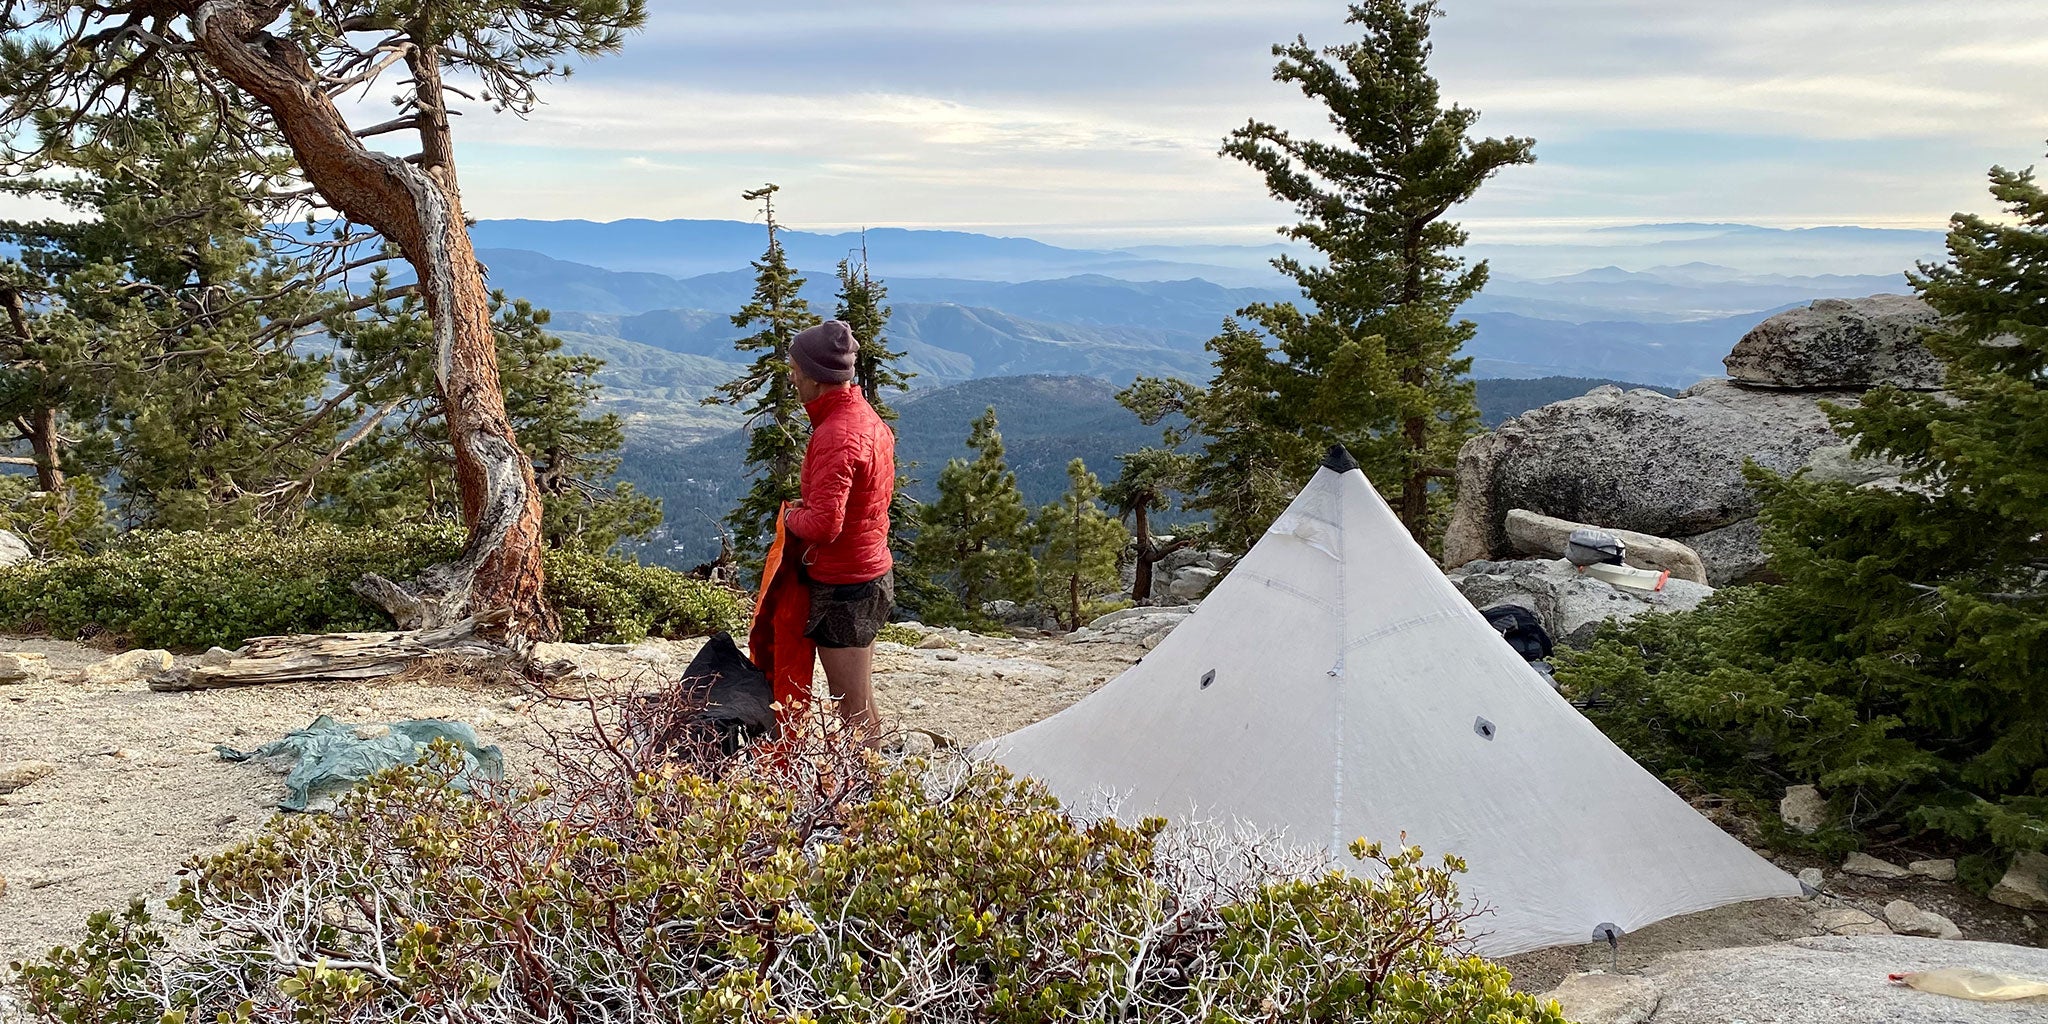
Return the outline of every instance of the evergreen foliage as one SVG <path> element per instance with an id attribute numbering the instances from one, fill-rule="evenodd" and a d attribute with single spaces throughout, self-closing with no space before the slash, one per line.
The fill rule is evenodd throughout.
<path id="1" fill-rule="evenodd" d="M 291 167 L 277 152 L 223 146 L 228 117 L 187 82 L 143 80 L 128 110 L 80 118 L 62 138 L 49 138 L 41 174 L 7 178 L 0 192 L 61 203 L 77 220 L 0 223 L 0 241 L 19 246 L 20 258 L 0 263 L 0 297 L 10 308 L 0 327 L 0 415 L 25 428 L 47 421 L 51 444 L 36 450 L 45 487 L 64 503 L 97 499 L 70 493 L 84 479 L 112 480 L 121 518 L 138 526 L 189 529 L 246 523 L 296 512 L 292 486 L 335 439 L 334 423 L 308 417 L 333 363 L 327 356 L 300 353 L 298 333 L 347 304 L 347 296 L 322 290 L 320 276 L 265 227 L 255 204 Z"/>
<path id="2" fill-rule="evenodd" d="M 1220 334 L 1207 344 L 1216 357 L 1216 374 L 1205 389 L 1172 379 L 1141 379 L 1132 387 L 1130 404 L 1145 423 L 1156 423 L 1173 413 L 1186 417 L 1191 435 L 1202 438 L 1203 449 L 1184 465 L 1185 510 L 1210 516 L 1212 542 L 1237 553 L 1247 551 L 1298 492 L 1323 452 L 1312 429 L 1300 425 L 1280 378 L 1292 372 L 1272 359 L 1274 353 L 1257 333 L 1227 319 Z"/>
<path id="3" fill-rule="evenodd" d="M 793 274 L 777 235 L 772 196 L 780 188 L 772 184 L 744 193 L 744 198 L 762 201 L 769 242 L 762 259 L 753 262 L 757 282 L 752 300 L 731 318 L 737 328 L 757 327 L 756 333 L 735 341 L 738 351 L 760 353 L 742 375 L 721 386 L 706 404 L 743 405 L 751 428 L 745 461 L 756 476 L 754 483 L 725 520 L 733 531 L 735 552 L 750 562 L 762 558 L 772 537 L 775 518 L 783 504 L 799 498 L 799 468 L 810 431 L 791 375 L 790 348 L 796 334 L 821 322 L 799 293 L 805 281 Z"/>
<path id="4" fill-rule="evenodd" d="M 1118 558 L 1131 537 L 1120 520 L 1107 514 L 1099 503 L 1104 488 L 1078 457 L 1068 464 L 1069 488 L 1059 501 L 1042 507 L 1034 523 L 1038 544 L 1039 591 L 1041 604 L 1054 611 L 1068 630 L 1076 629 L 1112 607 L 1100 598 L 1119 589 Z"/>
<path id="5" fill-rule="evenodd" d="M 893 421 L 897 415 L 885 402 L 885 395 L 904 390 L 915 374 L 898 368 L 896 362 L 904 353 L 887 348 L 886 330 L 892 310 L 883 303 L 887 295 L 886 285 L 871 276 L 863 247 L 861 262 L 856 266 L 850 259 L 841 261 L 838 267 L 840 287 L 835 317 L 849 326 L 859 345 L 856 355 L 855 380 L 869 403 L 884 421 Z"/>
<path id="6" fill-rule="evenodd" d="M 1486 282 L 1486 264 L 1467 266 L 1456 253 L 1467 234 L 1442 218 L 1503 167 L 1533 161 L 1531 139 L 1470 137 L 1478 113 L 1443 101 L 1429 68 L 1431 20 L 1440 15 L 1435 1 L 1371 0 L 1351 5 L 1347 22 L 1364 30 L 1363 40 L 1318 49 L 1301 40 L 1275 46 L 1275 80 L 1292 84 L 1325 108 L 1341 142 L 1296 135 L 1256 120 L 1232 132 L 1221 151 L 1261 172 L 1272 196 L 1290 204 L 1302 220 L 1281 232 L 1316 249 L 1317 263 L 1282 255 L 1273 265 L 1299 284 L 1306 304 L 1254 304 L 1242 313 L 1274 342 L 1271 350 L 1229 379 L 1219 365 L 1219 385 L 1273 396 L 1258 427 L 1296 435 L 1304 443 L 1289 447 L 1273 470 L 1290 494 L 1313 472 L 1316 454 L 1335 441 L 1347 445 L 1420 543 L 1432 546 L 1448 506 L 1447 487 L 1458 446 L 1477 426 L 1468 359 L 1457 354 L 1476 326 L 1451 318 Z M 1207 502 L 1241 502 L 1248 507 L 1217 510 L 1219 522 L 1236 531 L 1264 529 L 1265 521 L 1230 521 L 1230 514 L 1265 515 L 1265 491 L 1241 500 L 1221 494 L 1213 472 L 1204 491 Z M 1226 325 L 1218 360 L 1252 356 L 1248 342 Z"/>
<path id="7" fill-rule="evenodd" d="M 1910 394 L 1886 387 L 1867 393 L 1860 408 L 1829 410 L 1859 455 L 1899 463 L 1907 488 L 1866 489 L 1751 470 L 1762 496 L 1767 549 L 1783 584 L 1721 595 L 1697 615 L 1641 620 L 1564 664 L 1559 677 L 1579 692 L 1603 695 L 1602 724 L 1647 765 L 1764 797 L 1787 781 L 1818 784 L 1847 828 L 1863 832 L 1900 823 L 1992 858 L 2048 846 L 2048 490 L 2048 196 L 2029 173 L 1993 169 L 1992 193 L 2011 215 L 2008 222 L 1958 215 L 1949 236 L 1950 264 L 1923 267 L 1912 283 L 1945 320 L 1927 341 L 1949 368 L 1945 395 Z M 1993 863 L 1979 859 L 1971 874 L 1983 878 Z"/>
<path id="8" fill-rule="evenodd" d="M 931 622 L 984 623 L 983 604 L 997 600 L 1030 601 L 1035 583 L 1035 567 L 1030 551 L 1030 519 L 1014 474 L 1007 465 L 997 417 L 992 407 L 972 423 L 967 445 L 978 454 L 973 460 L 952 459 L 937 477 L 937 499 L 917 510 L 918 531 L 912 547 L 913 571 L 946 587 L 948 600 L 938 607 L 918 609 Z"/>
<path id="9" fill-rule="evenodd" d="M 398 576 L 455 556 L 465 535 L 451 520 L 371 529 L 314 524 L 284 533 L 259 526 L 200 532 L 137 531 L 124 535 L 97 553 L 44 559 L 0 570 L 0 627 L 79 636 L 109 631 L 138 645 L 183 649 L 234 647 L 255 636 L 389 629 L 386 616 L 351 589 L 365 573 Z M 633 642 L 651 635 L 686 637 L 738 627 L 744 619 L 740 596 L 704 581 L 579 550 L 547 551 L 548 599 L 564 622 L 564 638 L 573 642 Z"/>

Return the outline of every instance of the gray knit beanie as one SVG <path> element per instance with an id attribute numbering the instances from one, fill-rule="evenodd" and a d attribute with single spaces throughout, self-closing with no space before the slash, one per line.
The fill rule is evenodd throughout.
<path id="1" fill-rule="evenodd" d="M 844 383 L 854 379 L 858 343 L 848 325 L 840 320 L 830 320 L 801 332 L 794 339 L 791 349 L 792 359 L 808 378 L 823 383 Z"/>

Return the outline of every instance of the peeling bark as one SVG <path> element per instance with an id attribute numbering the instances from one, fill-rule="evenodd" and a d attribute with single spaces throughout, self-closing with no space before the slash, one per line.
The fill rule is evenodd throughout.
<path id="1" fill-rule="evenodd" d="M 541 507 L 531 464 L 519 447 L 503 402 L 487 291 L 463 220 L 436 54 L 431 47 L 414 47 L 407 55 L 419 104 L 423 152 L 417 164 L 367 148 L 323 90 L 307 57 L 297 45 L 264 31 L 289 5 L 277 1 L 211 0 L 190 7 L 195 39 L 208 62 L 272 113 L 307 178 L 336 209 L 393 241 L 416 272 L 437 345 L 436 374 L 455 457 L 455 473 L 469 540 L 455 562 L 433 567 L 407 586 L 370 576 L 359 587 L 411 629 L 450 626 L 476 610 L 504 610 L 506 632 L 533 640 L 557 636 L 560 623 L 542 594 Z"/>

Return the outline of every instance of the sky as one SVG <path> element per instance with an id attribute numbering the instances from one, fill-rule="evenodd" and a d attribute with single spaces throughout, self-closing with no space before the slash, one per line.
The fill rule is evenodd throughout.
<path id="1" fill-rule="evenodd" d="M 466 208 L 480 218 L 754 218 L 740 192 L 768 180 L 781 184 L 781 219 L 801 228 L 936 227 L 1028 236 L 1064 243 L 1268 243 L 1290 211 L 1268 198 L 1252 170 L 1216 155 L 1223 135 L 1253 116 L 1299 130 L 1322 130 L 1320 108 L 1271 77 L 1271 43 L 1302 35 L 1318 45 L 1357 39 L 1338 0 L 751 0 L 747 3 L 652 0 L 649 24 L 617 55 L 592 61 L 545 90 L 545 104 L 526 119 L 472 110 L 457 127 Z M 1446 98 L 1481 111 L 1479 133 L 1535 137 L 1538 164 L 1506 169 L 1455 215 L 1482 241 L 1561 239 L 1590 226 L 1689 221 L 1936 228 L 1955 210 L 1988 211 L 1983 172 L 2042 161 L 2048 128 L 2048 4 L 2035 0 L 1694 0 L 1444 0 L 1433 64 Z M 381 101 L 365 107 L 366 118 L 389 116 Z"/>

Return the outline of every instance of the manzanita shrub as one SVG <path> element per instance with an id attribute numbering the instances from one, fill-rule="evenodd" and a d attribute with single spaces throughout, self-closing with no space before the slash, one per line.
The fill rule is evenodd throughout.
<path id="1" fill-rule="evenodd" d="M 74 1024 L 180 1024 L 253 1021 L 1046 1022 L 1374 1021 L 1389 1024 L 1563 1024 L 1558 1007 L 1510 990 L 1506 970 L 1467 953 L 1455 858 L 1429 863 L 1419 849 L 1356 845 L 1367 871 L 1343 874 L 1322 858 L 1249 836 L 1071 816 L 1038 785 L 981 762 L 892 765 L 856 752 L 794 770 L 764 763 L 653 769 L 612 745 L 517 793 L 460 793 L 446 785 L 457 763 L 444 752 L 371 779 L 330 815 L 279 818 L 248 843 L 192 861 L 171 904 L 185 939 L 173 942 L 142 908 L 94 918 L 86 941 L 15 970 L 25 1009 L 36 1019 Z"/>
<path id="2" fill-rule="evenodd" d="M 317 523 L 284 532 L 261 526 L 217 532 L 140 531 L 124 535 L 95 553 L 61 556 L 0 569 L 0 627 L 41 629 L 70 636 L 109 630 L 138 644 L 174 648 L 235 647 L 254 636 L 389 629 L 392 623 L 378 608 L 354 593 L 350 586 L 368 572 L 400 580 L 459 553 L 464 535 L 455 524 L 410 524 L 380 529 L 348 529 Z M 548 596 L 563 619 L 564 639 L 581 642 L 633 642 L 652 636 L 687 637 L 734 627 L 744 619 L 741 597 L 726 588 L 667 570 L 579 550 L 549 550 L 544 557 Z"/>

